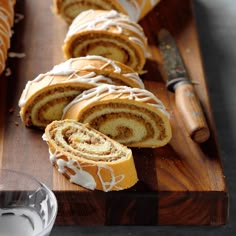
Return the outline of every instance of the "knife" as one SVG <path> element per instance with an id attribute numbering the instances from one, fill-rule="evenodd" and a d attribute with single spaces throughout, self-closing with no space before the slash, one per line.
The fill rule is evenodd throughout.
<path id="1" fill-rule="evenodd" d="M 174 39 L 171 35 L 166 29 L 162 29 L 158 34 L 159 44 L 159 49 L 161 53 L 165 73 L 166 85 L 167 89 L 175 93 L 175 98 L 176 106 L 178 110 L 181 115 L 187 131 L 190 136 L 195 142 L 199 143 L 203 143 L 208 139 L 210 134 L 208 126 L 202 110 L 201 105 L 199 99 L 195 93 L 193 85 L 190 80 L 178 48 Z"/>

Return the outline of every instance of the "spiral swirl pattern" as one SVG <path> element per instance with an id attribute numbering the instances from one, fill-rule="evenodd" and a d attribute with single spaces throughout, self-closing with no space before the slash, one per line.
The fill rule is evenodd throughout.
<path id="1" fill-rule="evenodd" d="M 45 128 L 51 121 L 61 119 L 63 108 L 70 102 L 80 93 L 86 90 L 100 85 L 101 84 L 111 84 L 124 85 L 143 88 L 144 87 L 143 83 L 137 74 L 130 68 L 120 63 L 98 56 L 88 56 L 86 57 L 76 58 L 70 59 L 65 62 L 55 66 L 52 70 L 44 74 L 41 74 L 32 81 L 28 81 L 19 101 L 21 119 L 27 127 Z"/>
<path id="2" fill-rule="evenodd" d="M 140 25 L 132 21 L 125 15 L 119 13 L 113 10 L 109 11 L 93 10 L 89 10 L 83 12 L 75 18 L 71 25 L 64 41 L 63 50 L 66 58 L 71 58 L 89 55 L 99 55 L 122 63 L 130 67 L 139 73 L 141 72 L 145 63 L 147 54 L 147 39 Z"/>
<path id="3" fill-rule="evenodd" d="M 53 165 L 55 165 L 59 172 L 65 175 L 72 182 L 92 190 L 97 189 L 104 191 L 121 190 L 125 188 L 129 188 L 137 182 L 137 176 L 131 150 L 124 146 L 112 140 L 106 136 L 86 125 L 70 120 L 64 120 L 60 121 L 55 121 L 47 126 L 43 137 L 49 147 L 50 155 L 50 159 Z"/>
<path id="4" fill-rule="evenodd" d="M 171 128 L 168 114 L 162 102 L 151 93 L 145 89 L 131 88 L 124 86 L 102 86 L 85 91 L 74 99 L 71 103 L 66 106 L 64 110 L 63 118 L 73 119 L 83 123 L 89 123 L 94 128 L 107 135 L 113 139 L 121 143 L 131 147 L 159 147 L 168 143 L 171 138 Z"/>

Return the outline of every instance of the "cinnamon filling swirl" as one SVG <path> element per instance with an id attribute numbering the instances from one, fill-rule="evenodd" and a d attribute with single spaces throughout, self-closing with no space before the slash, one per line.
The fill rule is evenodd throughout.
<path id="1" fill-rule="evenodd" d="M 76 16 L 82 12 L 90 9 L 99 10 L 110 10 L 112 9 L 117 10 L 121 12 L 125 10 L 119 9 L 109 0 L 104 0 L 100 1 L 94 0 L 73 0 L 75 1 L 68 0 L 64 0 L 63 2 L 62 0 L 59 7 L 59 2 L 57 5 L 59 15 L 60 13 L 67 23 L 71 23 Z"/>
<path id="2" fill-rule="evenodd" d="M 85 130 L 83 126 L 78 126 L 74 125 L 68 125 L 64 127 L 55 127 L 50 130 L 51 136 L 55 143 L 58 148 L 63 148 L 65 153 L 71 154 L 75 156 L 89 160 L 104 162 L 111 162 L 117 160 L 121 158 L 125 158 L 126 155 L 124 151 L 119 149 L 115 142 L 108 142 L 107 137 L 99 134 L 87 129 Z"/>
<path id="3" fill-rule="evenodd" d="M 136 72 L 141 73 L 146 60 L 147 52 L 147 39 L 141 26 L 130 19 L 129 17 L 114 10 L 107 11 L 103 10 L 88 10 L 79 14 L 74 20 L 70 26 L 65 38 L 63 48 L 64 54 L 66 58 L 90 55 L 97 55 L 121 62 L 133 68 Z"/>
<path id="4" fill-rule="evenodd" d="M 83 35 L 79 36 L 71 43 L 69 51 L 72 58 L 89 55 L 97 55 L 105 57 L 115 61 L 118 61 L 132 68 L 136 71 L 140 71 L 142 69 L 143 65 L 140 64 L 141 60 L 140 56 L 135 47 L 129 42 L 120 37 L 115 38 L 110 36 L 105 33 L 97 33 L 93 34 L 93 33 Z"/>
<path id="5" fill-rule="evenodd" d="M 147 109 L 134 105 L 127 105 L 123 103 L 111 103 L 107 104 L 102 104 L 96 105 L 86 110 L 79 119 L 79 121 L 85 123 L 89 123 L 92 127 L 96 129 L 119 142 L 127 145 L 131 145 L 138 142 L 144 142 L 150 139 L 164 140 L 166 138 L 166 134 L 165 125 L 162 119 L 158 115 Z"/>
<path id="6" fill-rule="evenodd" d="M 61 117 L 63 112 L 63 108 L 70 102 L 74 99 L 75 96 L 83 92 L 84 91 L 83 89 L 69 86 L 67 87 L 58 87 L 54 89 L 51 89 L 40 94 L 36 97 L 35 98 L 33 102 L 29 105 L 24 113 L 25 113 L 24 117 L 26 126 L 34 126 L 40 128 L 45 128 L 45 126 L 54 120 L 59 120 Z"/>
<path id="7" fill-rule="evenodd" d="M 94 129 L 85 124 L 80 123 L 72 120 L 55 121 L 49 124 L 46 128 L 43 137 L 44 141 L 46 141 L 49 147 L 50 159 L 51 163 L 55 166 L 58 172 L 66 176 L 71 182 L 92 190 L 97 189 L 105 192 L 122 190 L 132 187 L 138 180 L 136 170 L 131 150 Z"/>

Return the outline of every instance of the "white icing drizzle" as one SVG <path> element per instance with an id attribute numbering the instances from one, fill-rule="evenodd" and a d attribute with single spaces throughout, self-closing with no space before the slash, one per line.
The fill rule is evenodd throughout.
<path id="1" fill-rule="evenodd" d="M 70 75 L 74 73 L 75 71 L 76 70 L 72 68 L 71 64 L 74 60 L 75 59 L 70 59 L 66 61 L 53 67 L 54 68 L 50 71 L 46 73 L 49 75 Z"/>
<path id="2" fill-rule="evenodd" d="M 108 28 L 113 26 L 117 28 L 117 33 L 122 33 L 124 28 L 125 29 L 126 29 L 134 32 L 142 37 L 146 37 L 145 36 L 141 27 L 141 26 L 131 21 L 129 17 L 125 15 L 121 14 L 114 10 L 108 11 L 104 11 L 98 12 L 98 15 L 96 15 L 96 10 L 88 10 L 81 13 L 81 14 L 76 17 L 74 21 L 70 27 L 67 35 L 69 36 L 75 32 L 89 30 L 107 30 Z M 83 20 L 86 15 L 93 15 L 94 17 L 89 21 L 85 21 Z"/>
<path id="3" fill-rule="evenodd" d="M 129 40 L 132 41 L 141 47 L 143 51 L 146 58 L 147 58 L 151 55 L 150 54 L 147 50 L 146 47 L 140 39 L 136 37 L 129 37 Z"/>
<path id="4" fill-rule="evenodd" d="M 91 149 L 93 149 L 92 144 L 84 144 L 88 147 L 82 146 L 83 150 L 84 149 L 81 153 L 81 155 L 76 152 L 80 151 L 72 144 L 68 144 L 64 139 L 64 131 L 68 129 L 71 124 L 78 124 L 75 126 L 71 126 L 75 128 L 76 126 L 80 130 L 76 130 L 67 137 L 68 139 L 73 140 L 73 136 L 76 135 L 80 141 L 81 145 L 83 144 L 83 140 L 91 139 L 91 137 L 86 135 L 93 131 L 88 130 L 85 126 L 80 124 L 73 121 L 67 121 L 67 126 L 61 121 L 62 126 L 58 126 L 55 131 L 52 137 L 50 131 L 48 137 L 45 132 L 42 136 L 43 140 L 53 145 L 55 151 L 52 152 L 49 147 L 49 158 L 52 165 L 56 165 L 59 172 L 69 177 L 70 182 L 77 184 L 84 187 L 92 190 L 96 189 L 98 185 L 101 186 L 102 190 L 106 192 L 113 190 L 122 190 L 119 184 L 125 179 L 125 175 L 120 168 L 119 173 L 114 173 L 113 166 L 109 166 L 110 161 L 114 155 L 115 156 L 116 151 L 110 148 L 107 150 L 107 147 L 110 147 L 109 140 L 105 140 L 105 142 L 98 142 L 94 140 L 94 144 L 96 149 L 96 155 L 100 156 L 101 161 L 93 161 L 86 158 L 90 153 Z M 127 154 L 126 152 L 125 157 L 119 149 L 117 149 L 117 158 L 114 160 L 118 162 L 122 159 L 123 160 L 130 157 L 131 150 L 127 149 Z M 109 155 L 108 164 L 106 162 L 104 155 Z M 92 135 L 95 135 L 92 137 L 96 137 L 96 133 Z M 86 150 L 90 150 L 87 153 Z M 101 137 L 102 141 L 104 139 Z M 120 145 L 117 143 L 118 147 Z M 104 151 L 105 148 L 107 151 Z"/>
<path id="5" fill-rule="evenodd" d="M 78 69 L 73 67 L 72 64 L 74 61 L 83 60 L 98 60 L 103 61 L 107 64 L 105 64 L 100 68 L 98 69 L 102 69 L 104 68 L 108 65 L 110 65 L 114 68 L 114 72 L 117 73 L 121 73 L 121 69 L 114 61 L 101 56 L 92 55 L 88 55 L 84 57 L 74 58 L 68 59 L 68 60 L 58 65 L 54 66 L 54 67 L 50 72 L 49 70 L 48 74 L 53 75 L 69 75 L 78 71 Z M 88 65 L 80 69 L 91 69 L 91 67 L 91 66 L 89 63 Z M 92 67 L 92 68 L 96 68 L 94 67 Z"/>
<path id="6" fill-rule="evenodd" d="M 140 88 L 143 88 L 144 90 L 144 85 L 139 76 L 138 73 L 134 72 L 135 73 L 127 73 L 122 75 L 126 77 L 127 77 L 133 80 L 134 81 L 139 83 Z"/>
<path id="7" fill-rule="evenodd" d="M 39 74 L 33 81 L 29 81 L 27 82 L 24 90 L 23 91 L 18 103 L 19 107 L 20 107 L 24 106 L 27 100 L 27 97 L 30 87 L 32 84 L 37 82 L 43 79 L 46 75 L 47 74 Z"/>
<path id="8" fill-rule="evenodd" d="M 8 77 L 12 75 L 12 72 L 10 68 L 8 66 L 5 71 L 5 76 Z"/>
<path id="9" fill-rule="evenodd" d="M 55 153 L 52 153 L 50 149 L 49 150 L 49 159 L 52 164 L 53 164 L 57 161 L 56 160 L 63 156 L 59 151 L 55 151 Z M 43 140 L 47 142 L 49 140 L 43 136 L 47 136 L 45 134 L 41 137 L 43 137 Z"/>
<path id="10" fill-rule="evenodd" d="M 135 37 L 128 37 L 129 41 L 130 40 L 142 48 L 144 54 L 145 56 L 145 48 L 146 38 L 143 31 L 142 27 L 134 22 L 127 16 L 123 14 L 121 14 L 114 10 L 108 11 L 101 11 L 97 12 L 94 10 L 88 10 L 83 12 L 76 17 L 73 22 L 69 28 L 69 30 L 65 39 L 65 43 L 71 36 L 79 32 L 87 31 L 92 30 L 99 30 L 105 31 L 109 28 L 114 26 L 117 30 L 112 32 L 119 34 L 123 33 L 124 29 L 128 30 L 139 36 L 139 38 Z M 93 15 L 93 18 L 90 20 L 84 20 L 88 15 Z"/>
<path id="11" fill-rule="evenodd" d="M 95 189 L 97 185 L 94 178 L 93 177 L 90 173 L 84 170 L 83 169 L 79 163 L 73 160 L 70 160 L 66 161 L 62 159 L 57 159 L 56 164 L 57 162 L 58 167 L 58 171 L 63 174 L 66 173 L 70 178 L 70 182 L 77 184 L 88 189 L 93 190 Z M 72 169 L 75 173 L 75 175 L 72 175 L 67 169 L 67 168 Z"/>
<path id="12" fill-rule="evenodd" d="M 104 4 L 112 6 L 113 3 L 119 4 L 121 9 L 122 7 L 125 13 L 126 12 L 130 19 L 136 22 L 138 22 L 140 19 L 143 12 L 144 11 L 152 10 L 150 9 L 145 9 L 146 6 L 151 7 L 149 6 L 150 4 L 152 9 L 153 7 L 161 0 L 109 0 L 111 1 L 106 1 L 106 3 Z M 70 6 L 69 1 L 63 1 L 64 6 L 57 6 L 56 12 L 60 14 L 58 11 L 61 11 L 57 8 L 59 7 L 64 8 L 64 15 L 68 9 L 69 12 L 70 10 L 71 9 L 75 7 L 74 4 L 70 9 L 69 4 Z M 93 8 L 86 2 L 88 1 L 82 1 L 84 2 L 80 2 L 80 3 L 85 5 L 86 7 Z M 100 1 L 101 6 L 103 2 L 104 1 Z M 91 1 L 92 3 L 95 2 L 90 0 L 90 1 L 87 2 L 89 2 Z M 101 9 L 101 8 L 105 9 L 102 7 L 97 7 Z M 59 3 L 56 4 L 59 5 Z"/>
<path id="13" fill-rule="evenodd" d="M 42 135 L 43 142 L 44 141 L 48 141 L 48 140 L 45 133 Z"/>
<path id="14" fill-rule="evenodd" d="M 103 85 L 99 86 L 85 91 L 79 95 L 71 102 L 64 108 L 62 118 L 64 118 L 65 113 L 73 106 L 77 103 L 81 102 L 82 101 L 90 99 L 91 103 L 95 101 L 101 100 L 101 99 L 105 97 L 109 94 L 112 94 L 116 96 L 113 98 L 118 98 L 122 96 L 126 95 L 125 99 L 133 100 L 141 102 L 146 103 L 157 108 L 161 111 L 169 118 L 169 113 L 167 112 L 165 107 L 161 100 L 159 99 L 153 94 L 147 90 L 143 89 L 136 88 L 132 88 L 125 86 Z M 154 99 L 155 103 L 150 101 Z"/>
<path id="15" fill-rule="evenodd" d="M 102 75 L 98 75 L 94 72 L 91 72 L 82 76 L 76 75 L 79 70 L 94 69 L 95 67 L 88 64 L 78 70 L 75 66 L 73 68 L 73 62 L 80 60 L 100 60 L 106 63 L 99 68 L 96 68 L 101 70 L 105 68 L 106 66 L 111 65 L 114 69 L 113 73 L 122 73 L 121 68 L 113 61 L 109 59 L 105 58 L 101 56 L 85 56 L 87 57 L 72 58 L 58 65 L 54 66 L 52 70 L 44 74 L 40 74 L 33 80 L 27 82 L 24 90 L 23 91 L 18 103 L 19 107 L 24 106 L 27 100 L 28 94 L 31 86 L 35 83 L 41 82 L 48 75 L 52 76 L 51 81 L 50 79 L 47 85 L 48 86 L 53 83 L 54 78 L 53 76 L 69 76 L 63 81 L 72 83 L 75 82 L 89 83 L 96 86 L 102 84 L 106 83 L 111 84 L 113 80 L 108 77 Z M 127 77 L 137 83 L 140 87 L 144 88 L 144 85 L 137 73 L 128 73 L 126 74 L 122 74 L 123 76 Z"/>
<path id="16" fill-rule="evenodd" d="M 24 53 L 10 52 L 9 52 L 8 55 L 9 57 L 14 58 L 23 58 L 27 55 Z"/>
<path id="17" fill-rule="evenodd" d="M 89 55 L 85 57 L 86 59 L 93 60 L 101 60 L 107 63 L 106 65 L 110 65 L 114 68 L 114 72 L 119 73 L 121 73 L 121 69 L 114 61 L 104 57 L 100 56 L 94 56 L 96 55 L 92 56 L 94 55 Z M 105 68 L 104 66 L 101 68 Z M 81 58 L 80 58 L 81 60 L 83 59 Z"/>
<path id="18" fill-rule="evenodd" d="M 24 19 L 24 15 L 19 13 L 15 13 L 15 16 L 14 23 L 18 24 L 16 23 L 18 23 Z"/>
<path id="19" fill-rule="evenodd" d="M 64 160 L 59 158 L 64 155 L 57 151 L 54 153 L 52 153 L 49 148 L 50 160 L 52 164 L 56 163 L 58 167 L 58 171 L 63 174 L 65 174 L 70 177 L 70 182 L 77 184 L 88 189 L 93 190 L 96 188 L 97 184 L 93 176 L 88 172 L 83 169 L 85 167 L 91 167 L 89 166 L 97 167 L 97 175 L 101 183 L 103 191 L 106 192 L 110 191 L 113 189 L 122 190 L 122 188 L 116 185 L 119 183 L 123 181 L 125 177 L 125 175 L 121 174 L 122 175 L 115 176 L 113 169 L 107 165 L 95 163 L 96 164 L 84 164 L 83 167 L 77 161 L 70 159 L 67 161 Z M 109 172 L 109 174 L 111 181 L 104 181 L 103 178 L 102 173 L 104 173 L 104 171 Z M 69 172 L 67 168 L 71 169 L 76 173 L 73 175 Z"/>
<path id="20" fill-rule="evenodd" d="M 98 168 L 97 174 L 100 180 L 103 187 L 103 191 L 106 192 L 110 191 L 114 188 L 118 190 L 122 190 L 123 188 L 117 186 L 117 184 L 123 181 L 125 177 L 125 175 L 123 174 L 117 176 L 116 177 L 112 168 L 106 165 L 99 165 Z M 104 168 L 105 169 L 109 172 L 110 172 L 111 181 L 104 181 L 101 173 L 104 172 Z"/>

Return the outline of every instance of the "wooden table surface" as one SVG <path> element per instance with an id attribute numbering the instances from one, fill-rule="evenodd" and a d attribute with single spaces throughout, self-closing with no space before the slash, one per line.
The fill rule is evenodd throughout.
<path id="1" fill-rule="evenodd" d="M 173 131 L 173 137 L 171 143 L 165 147 L 157 149 L 133 150 L 140 181 L 135 187 L 127 191 L 105 194 L 97 191 L 91 192 L 71 184 L 53 169 L 48 160 L 47 147 L 41 138 L 42 134 L 38 131 L 26 129 L 19 120 L 17 103 L 27 80 L 31 80 L 39 74 L 50 70 L 52 66 L 64 60 L 61 47 L 67 28 L 63 22 L 51 13 L 48 1 L 35 1 L 25 0 L 17 2 L 17 10 L 26 17 L 15 26 L 11 51 L 27 54 L 25 58 L 10 58 L 9 63 L 12 73 L 9 77 L 2 76 L 0 83 L 1 112 L 0 117 L 0 162 L 2 167 L 21 170 L 34 175 L 54 190 L 59 202 L 59 208 L 57 224 L 71 224 L 86 225 L 90 224 L 109 225 L 117 224 L 152 225 L 221 225 L 227 222 L 228 194 L 223 170 L 212 108 L 210 103 L 208 86 L 202 64 L 201 53 L 190 1 L 184 0 L 182 5 L 179 5 L 177 0 L 167 0 L 158 5 L 141 23 L 149 39 L 150 49 L 153 58 L 147 61 L 146 68 L 148 72 L 144 77 L 146 88 L 158 95 L 163 101 L 170 112 Z M 174 95 L 166 91 L 165 86 L 158 69 L 160 58 L 157 48 L 156 32 L 162 27 L 166 27 L 173 33 L 184 57 L 188 71 L 192 79 L 197 85 L 195 87 L 203 106 L 211 131 L 211 137 L 207 142 L 201 145 L 195 143 L 188 137 L 181 119 L 175 107 Z"/>

